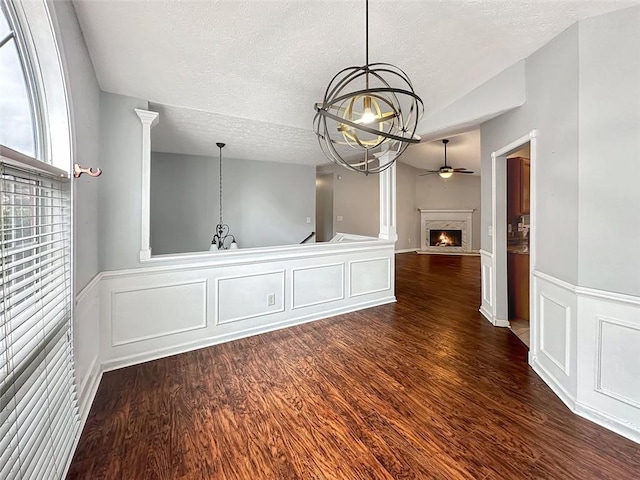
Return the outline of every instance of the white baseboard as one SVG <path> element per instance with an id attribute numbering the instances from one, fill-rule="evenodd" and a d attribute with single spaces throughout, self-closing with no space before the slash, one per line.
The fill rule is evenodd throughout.
<path id="1" fill-rule="evenodd" d="M 431 251 L 427 251 L 416 249 L 418 254 L 431 255 L 457 256 L 480 256 L 480 252 L 474 250 L 466 252 L 443 252 Z"/>
<path id="2" fill-rule="evenodd" d="M 499 319 L 495 317 L 483 306 L 479 307 L 479 312 L 493 325 L 497 327 L 510 327 L 510 322 L 507 320 Z"/>
<path id="3" fill-rule="evenodd" d="M 493 317 L 491 313 L 483 306 L 482 305 L 479 309 L 479 311 L 485 318 L 488 321 L 492 324 L 493 324 Z"/>
<path id="4" fill-rule="evenodd" d="M 576 403 L 575 398 L 566 391 L 553 375 L 548 372 L 535 358 L 530 356 L 530 365 L 536 373 L 551 389 L 572 412 L 575 412 L 575 407 Z"/>
<path id="5" fill-rule="evenodd" d="M 394 254 L 395 253 L 397 254 L 402 253 L 408 253 L 417 252 L 418 250 L 418 248 L 411 248 L 407 249 L 395 250 Z"/>
<path id="6" fill-rule="evenodd" d="M 574 412 L 586 419 L 595 423 L 616 433 L 637 443 L 640 443 L 640 426 L 632 424 L 595 410 L 581 403 L 576 403 Z"/>
<path id="7" fill-rule="evenodd" d="M 88 416 L 89 412 L 97 391 L 102 375 L 102 370 L 97 354 L 92 363 L 84 383 L 80 387 L 78 394 L 78 404 L 81 429 L 84 425 Z"/>
<path id="8" fill-rule="evenodd" d="M 191 342 L 133 355 L 116 358 L 103 362 L 102 367 L 103 371 L 109 371 L 169 356 L 199 349 L 247 337 L 282 329 L 355 311 L 396 302 L 396 296 L 392 296 L 384 298 L 327 311 L 299 317 L 281 322 L 269 324 L 223 335 L 201 339 L 195 342 Z"/>

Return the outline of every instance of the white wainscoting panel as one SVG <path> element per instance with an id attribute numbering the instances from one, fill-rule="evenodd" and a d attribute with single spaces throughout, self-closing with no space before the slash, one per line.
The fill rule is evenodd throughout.
<path id="1" fill-rule="evenodd" d="M 631 297 L 624 299 L 618 294 L 607 295 L 607 292 L 578 289 L 579 321 L 578 339 L 579 343 L 578 402 L 576 409 L 578 413 L 640 443 L 640 299 Z"/>
<path id="2" fill-rule="evenodd" d="M 492 253 L 484 250 L 480 250 L 481 262 L 481 300 L 480 313 L 493 324 L 495 324 L 494 317 L 494 289 L 493 266 Z"/>
<path id="3" fill-rule="evenodd" d="M 640 408 L 640 326 L 617 319 L 598 316 L 596 379 L 596 391 L 628 404 L 636 408 Z"/>
<path id="4" fill-rule="evenodd" d="M 570 342 L 571 308 L 557 300 L 541 292 L 539 299 L 540 351 L 558 367 L 565 375 L 570 375 L 569 366 Z"/>
<path id="5" fill-rule="evenodd" d="M 87 417 L 101 377 L 100 349 L 99 342 L 100 314 L 100 273 L 76 296 L 76 302 L 73 314 L 74 322 L 74 359 L 80 418 L 83 425 Z"/>
<path id="6" fill-rule="evenodd" d="M 292 309 L 302 308 L 343 299 L 345 295 L 344 289 L 345 283 L 345 263 L 340 263 L 300 268 L 294 268 L 292 271 L 293 278 L 292 285 Z"/>
<path id="7" fill-rule="evenodd" d="M 248 274 L 218 278 L 216 282 L 216 297 L 215 302 L 217 306 L 216 325 L 230 323 L 284 311 L 285 270 L 279 270 L 252 274 Z M 268 296 L 273 296 L 273 305 L 269 305 Z"/>
<path id="8" fill-rule="evenodd" d="M 383 258 L 379 258 L 362 260 L 358 260 L 350 262 L 350 281 L 349 296 L 353 297 L 375 293 L 391 289 L 392 280 L 391 279 L 391 260 L 388 256 Z"/>
<path id="9" fill-rule="evenodd" d="M 103 272 L 100 292 L 100 342 L 101 362 L 105 371 L 273 330 L 395 301 L 393 281 L 394 242 L 359 237 L 343 243 L 260 249 L 254 253 L 239 251 L 195 255 L 189 259 L 168 259 L 165 265 L 115 272 Z M 347 295 L 352 270 L 355 274 L 354 292 L 359 294 L 353 298 Z"/>
<path id="10" fill-rule="evenodd" d="M 206 279 L 193 282 L 184 282 L 163 284 L 140 288 L 111 291 L 112 318 L 112 346 L 114 347 L 174 334 L 186 332 L 206 327 Z"/>
<path id="11" fill-rule="evenodd" d="M 534 306 L 532 310 L 535 317 L 532 323 L 531 338 L 530 363 L 535 370 L 564 402 L 567 406 L 573 410 L 575 406 L 577 391 L 577 328 L 577 300 L 574 286 L 534 270 L 532 278 L 533 284 L 532 289 Z"/>

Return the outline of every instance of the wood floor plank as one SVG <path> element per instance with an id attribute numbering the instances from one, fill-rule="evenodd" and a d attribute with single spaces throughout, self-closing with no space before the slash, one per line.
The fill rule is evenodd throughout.
<path id="1" fill-rule="evenodd" d="M 480 302 L 479 258 L 402 254 L 396 258 L 396 293 L 399 302 L 215 346 L 104 374 L 68 475 L 68 479 L 172 479 L 260 480 L 445 479 L 640 479 L 640 446 L 571 413 L 527 364 L 527 347 L 508 330 L 493 327 L 477 313 Z"/>

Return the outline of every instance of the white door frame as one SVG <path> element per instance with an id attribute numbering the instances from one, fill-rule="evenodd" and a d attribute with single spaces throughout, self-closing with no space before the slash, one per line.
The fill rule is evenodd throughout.
<path id="1" fill-rule="evenodd" d="M 530 179 L 530 221 L 529 244 L 530 274 L 530 350 L 535 351 L 533 343 L 536 337 L 535 333 L 537 330 L 535 310 L 535 302 L 532 301 L 533 273 L 535 271 L 537 246 L 536 209 L 537 188 L 536 183 L 537 157 L 537 130 L 532 130 L 526 135 L 517 139 L 492 153 L 492 215 L 491 219 L 493 232 L 491 237 L 492 249 L 492 280 L 491 291 L 495 293 L 492 304 L 494 325 L 499 326 L 509 326 L 508 315 L 507 264 L 507 230 L 506 207 L 506 159 L 509 154 L 520 149 L 523 145 L 530 143 L 531 174 Z"/>

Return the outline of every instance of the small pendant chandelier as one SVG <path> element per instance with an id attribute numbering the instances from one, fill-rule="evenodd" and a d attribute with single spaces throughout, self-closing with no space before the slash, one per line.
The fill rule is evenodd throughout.
<path id="1" fill-rule="evenodd" d="M 214 235 L 211 242 L 210 251 L 230 249 L 237 249 L 238 247 L 234 235 L 229 234 L 229 226 L 223 222 L 223 195 L 222 184 L 223 180 L 222 173 L 222 149 L 225 145 L 225 143 L 216 143 L 220 151 L 219 158 L 219 166 L 220 170 L 219 175 L 219 222 L 216 226 Z"/>
<path id="2" fill-rule="evenodd" d="M 392 165 L 395 160 L 403 153 L 409 144 L 418 143 L 420 138 L 416 133 L 417 125 L 424 111 L 423 102 L 414 91 L 410 80 L 406 74 L 396 66 L 385 63 L 377 63 L 369 64 L 368 45 L 368 0 L 365 0 L 365 65 L 348 67 L 337 73 L 327 87 L 323 102 L 315 104 L 314 130 L 324 153 L 334 163 L 364 174 L 379 173 Z M 387 151 L 395 154 L 393 161 L 381 165 L 372 153 Z M 351 155 L 344 145 L 359 151 Z"/>

